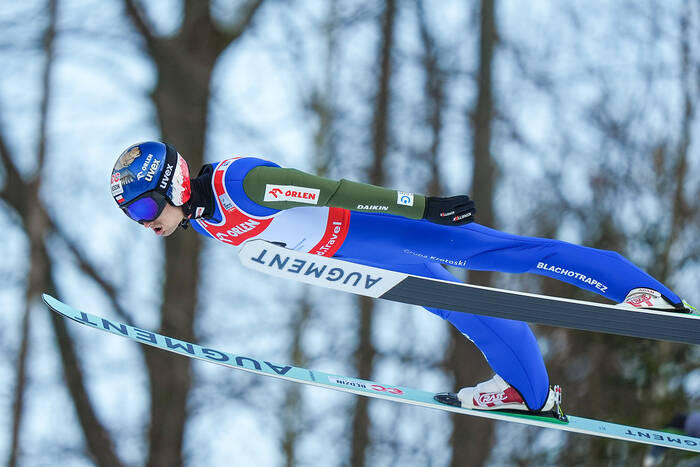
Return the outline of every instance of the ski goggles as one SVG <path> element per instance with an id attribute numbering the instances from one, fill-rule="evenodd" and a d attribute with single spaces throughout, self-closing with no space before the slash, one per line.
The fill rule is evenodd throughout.
<path id="1" fill-rule="evenodd" d="M 156 219 L 162 212 L 168 202 L 167 198 L 162 194 L 156 191 L 150 191 L 140 195 L 126 204 L 120 207 L 128 217 L 140 223 L 150 222 Z"/>

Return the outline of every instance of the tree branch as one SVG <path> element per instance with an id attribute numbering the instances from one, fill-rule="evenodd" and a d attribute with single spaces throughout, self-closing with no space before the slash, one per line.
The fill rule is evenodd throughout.
<path id="1" fill-rule="evenodd" d="M 54 231 L 66 245 L 68 249 L 77 260 L 80 270 L 92 278 L 102 289 L 107 296 L 119 318 L 126 323 L 133 326 L 134 324 L 131 314 L 118 302 L 118 293 L 115 287 L 108 282 L 98 271 L 82 251 L 81 252 L 74 241 L 69 238 L 67 234 L 57 225 L 53 219 L 49 218 L 49 224 Z"/>
<path id="2" fill-rule="evenodd" d="M 218 26 L 216 29 L 220 36 L 220 40 L 224 47 L 239 38 L 246 30 L 252 21 L 256 13 L 262 4 L 264 0 L 250 0 L 238 8 L 238 13 L 235 15 L 236 21 L 227 27 Z"/>
<path id="3" fill-rule="evenodd" d="M 0 127 L 0 159 L 5 170 L 5 183 L 0 193 L 10 206 L 12 206 L 19 215 L 24 219 L 26 215 L 27 199 L 26 186 L 18 170 L 13 161 L 14 157 L 11 156 L 9 148 L 6 141 L 6 137 Z"/>
<path id="4" fill-rule="evenodd" d="M 117 456 L 111 439 L 107 431 L 97 417 L 86 390 L 83 376 L 72 340 L 69 335 L 64 318 L 53 312 L 51 322 L 52 322 L 63 365 L 65 381 L 75 407 L 77 416 L 82 427 L 89 453 L 99 466 L 122 466 L 121 462 Z"/>
<path id="5" fill-rule="evenodd" d="M 149 23 L 147 16 L 143 12 L 140 7 L 134 0 L 124 0 L 127 15 L 130 19 L 141 36 L 144 40 L 149 55 L 155 56 L 158 43 L 158 38 L 151 32 L 153 29 L 153 25 Z"/>

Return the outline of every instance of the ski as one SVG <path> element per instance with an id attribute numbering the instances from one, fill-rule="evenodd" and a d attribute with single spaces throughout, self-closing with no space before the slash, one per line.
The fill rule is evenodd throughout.
<path id="1" fill-rule="evenodd" d="M 240 261 L 247 267 L 272 275 L 365 296 L 416 305 L 522 321 L 538 324 L 642 338 L 693 344 L 700 344 L 700 316 L 696 315 L 641 309 L 626 309 L 604 304 L 472 285 L 416 276 L 295 251 L 261 240 L 252 240 L 245 243 L 239 251 Z"/>
<path id="2" fill-rule="evenodd" d="M 435 393 L 402 386 L 386 384 L 271 362 L 253 357 L 238 355 L 180 340 L 80 311 L 44 293 L 43 299 L 49 308 L 63 316 L 83 325 L 184 356 L 218 364 L 226 367 L 289 381 L 370 397 L 468 415 L 555 429 L 613 439 L 656 445 L 700 453 L 700 439 L 676 434 L 572 416 L 568 416 L 565 421 L 550 417 L 499 411 L 479 411 L 443 404 L 434 400 Z"/>

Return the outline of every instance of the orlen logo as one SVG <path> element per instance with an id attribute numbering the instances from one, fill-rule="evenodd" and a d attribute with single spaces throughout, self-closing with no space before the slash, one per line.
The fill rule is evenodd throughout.
<path id="1" fill-rule="evenodd" d="M 270 190 L 269 194 L 275 198 L 278 198 L 283 192 L 282 190 L 278 188 L 273 188 L 275 189 Z"/>
<path id="2" fill-rule="evenodd" d="M 320 193 L 319 189 L 304 187 L 281 185 L 271 185 L 266 185 L 264 201 L 272 202 L 277 201 L 289 201 L 310 204 L 318 204 L 318 197 Z"/>
<path id="3" fill-rule="evenodd" d="M 226 231 L 227 232 L 220 232 L 216 234 L 218 239 L 224 242 L 231 243 L 228 237 L 236 237 L 252 230 L 261 223 L 257 221 L 252 219 L 247 220 L 249 221 L 242 222 Z"/>

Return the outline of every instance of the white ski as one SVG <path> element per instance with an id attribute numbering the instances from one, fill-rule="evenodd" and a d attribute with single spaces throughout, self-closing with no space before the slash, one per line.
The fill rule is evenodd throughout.
<path id="1" fill-rule="evenodd" d="M 683 313 L 621 308 L 610 305 L 478 286 L 411 275 L 353 263 L 334 258 L 328 258 L 290 250 L 262 240 L 252 240 L 245 243 L 239 251 L 241 262 L 247 267 L 275 276 L 361 295 L 417 305 L 523 321 L 539 324 L 653 339 L 695 344 L 700 344 L 700 316 Z"/>
<path id="2" fill-rule="evenodd" d="M 43 299 L 50 309 L 87 327 L 97 329 L 144 344 L 191 358 L 202 360 L 235 369 L 309 385 L 351 393 L 364 396 L 384 399 L 399 403 L 409 404 L 468 415 L 507 421 L 615 439 L 656 445 L 696 452 L 700 452 L 700 438 L 696 438 L 572 416 L 566 422 L 550 417 L 494 411 L 482 411 L 465 409 L 439 403 L 433 399 L 436 393 L 416 389 L 305 369 L 291 365 L 274 363 L 253 357 L 236 355 L 219 350 L 183 341 L 77 310 L 45 293 Z"/>

